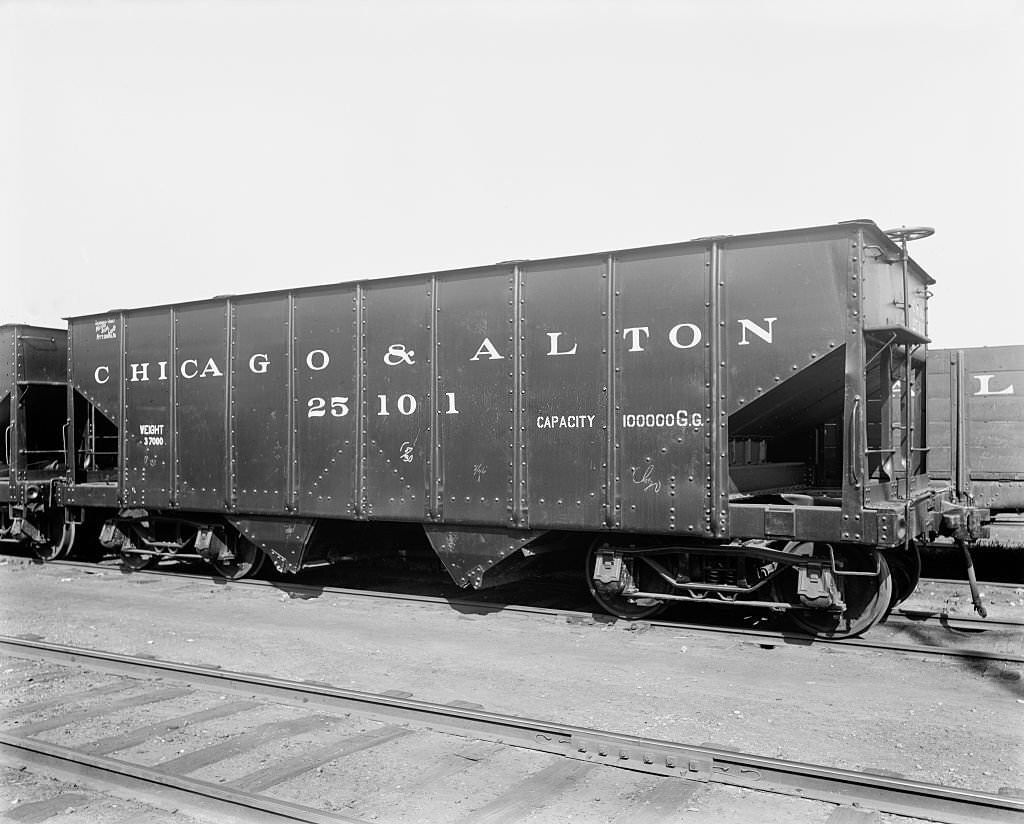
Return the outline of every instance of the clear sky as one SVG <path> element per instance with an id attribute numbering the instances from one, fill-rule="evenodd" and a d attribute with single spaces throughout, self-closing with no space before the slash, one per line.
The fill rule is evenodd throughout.
<path id="1" fill-rule="evenodd" d="M 870 218 L 883 227 L 930 224 L 938 233 L 912 245 L 912 255 L 938 281 L 931 305 L 931 334 L 936 346 L 1024 344 L 1024 172 L 1021 164 L 1024 12 L 1011 0 L 831 2 L 479 0 L 336 2 L 9 2 L 0 4 L 0 322 L 60 323 L 61 316 L 228 294 L 642 245 Z"/>

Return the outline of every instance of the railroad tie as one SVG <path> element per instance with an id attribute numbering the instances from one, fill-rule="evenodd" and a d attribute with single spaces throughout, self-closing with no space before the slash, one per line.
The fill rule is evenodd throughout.
<path id="1" fill-rule="evenodd" d="M 578 785 L 585 776 L 599 765 L 566 758 L 560 758 L 552 764 L 536 772 L 509 788 L 496 798 L 462 820 L 476 824 L 512 824 L 549 804 Z"/>
<path id="2" fill-rule="evenodd" d="M 389 725 L 378 729 L 343 737 L 301 754 L 267 766 L 227 783 L 233 788 L 252 793 L 259 792 L 289 780 L 324 764 L 360 751 L 380 745 L 412 733 L 410 729 L 395 725 Z"/>
<path id="3" fill-rule="evenodd" d="M 121 734 L 94 740 L 77 747 L 78 751 L 89 754 L 104 755 L 142 744 L 150 739 L 182 728 L 192 724 L 199 723 L 231 715 L 261 706 L 259 702 L 248 700 L 239 700 L 223 703 L 207 709 L 197 711 L 133 729 Z"/>
<path id="4" fill-rule="evenodd" d="M 432 765 L 420 773 L 407 775 L 396 781 L 380 788 L 360 795 L 357 806 L 353 809 L 358 810 L 372 808 L 373 802 L 395 794 L 406 795 L 415 795 L 423 791 L 429 792 L 450 777 L 462 773 L 477 764 L 487 760 L 504 749 L 504 745 L 481 741 L 470 745 L 456 752 L 450 753 L 433 760 Z"/>
<path id="5" fill-rule="evenodd" d="M 67 669 L 59 669 L 57 670 L 46 670 L 29 674 L 25 672 L 12 675 L 12 679 L 18 677 L 25 677 L 27 683 L 31 683 L 34 688 L 50 683 L 56 680 L 67 676 Z"/>
<path id="6" fill-rule="evenodd" d="M 168 774 L 184 775 L 217 762 L 231 758 L 272 740 L 300 734 L 319 728 L 339 719 L 323 715 L 314 715 L 298 718 L 266 723 L 246 732 L 240 733 L 225 741 L 160 762 L 152 768 L 157 771 Z"/>
<path id="7" fill-rule="evenodd" d="M 635 804 L 630 806 L 630 810 L 617 820 L 616 824 L 660 824 L 679 820 L 681 807 L 689 803 L 701 785 L 695 782 L 680 778 L 670 777 L 658 780 L 654 787 L 647 793 L 638 797 Z"/>
<path id="8" fill-rule="evenodd" d="M 27 801 L 5 811 L 4 815 L 5 819 L 23 824 L 38 824 L 62 813 L 69 808 L 76 808 L 91 801 L 88 795 L 77 793 L 62 793 L 53 797 L 37 801 Z"/>
<path id="9" fill-rule="evenodd" d="M 120 679 L 111 683 L 75 693 L 58 695 L 52 698 L 29 703 L 19 706 L 13 706 L 5 708 L 6 716 L 24 715 L 57 707 L 66 707 L 93 698 L 125 691 L 140 683 L 129 679 Z"/>
<path id="10" fill-rule="evenodd" d="M 98 707 L 89 707 L 67 714 L 17 727 L 14 731 L 20 736 L 25 737 L 44 731 L 54 729 L 96 717 L 106 716 L 122 710 L 173 699 L 193 694 L 194 690 L 188 687 L 174 686 L 109 702 Z"/>
<path id="11" fill-rule="evenodd" d="M 7 676 L 19 676 L 30 670 L 38 665 L 38 661 L 27 659 L 8 657 L 4 657 L 0 666 L 0 675 Z"/>

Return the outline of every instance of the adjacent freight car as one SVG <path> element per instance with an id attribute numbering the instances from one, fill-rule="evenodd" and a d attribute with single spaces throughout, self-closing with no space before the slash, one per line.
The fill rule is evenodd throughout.
<path id="1" fill-rule="evenodd" d="M 981 530 L 978 546 L 1024 548 L 1024 421 L 1024 345 L 957 349 L 935 349 L 928 353 L 928 437 L 932 477 L 951 483 L 959 497 L 991 513 Z"/>
<path id="2" fill-rule="evenodd" d="M 926 302 L 932 279 L 907 255 L 907 242 L 931 230 L 882 231 L 869 220 L 745 236 L 712 237 L 676 244 L 117 311 L 69 319 L 68 476 L 56 491 L 72 522 L 99 508 L 109 512 L 101 540 L 138 566 L 163 555 L 203 556 L 230 578 L 252 573 L 269 557 L 278 569 L 294 571 L 391 534 L 425 536 L 456 582 L 477 588 L 510 578 L 526 558 L 563 546 L 581 552 L 593 595 L 608 611 L 623 617 L 650 616 L 674 600 L 788 611 L 802 628 L 834 636 L 862 632 L 917 584 L 916 544 L 946 530 L 968 541 L 973 520 L 960 517 L 948 484 L 933 486 L 927 474 L 924 394 Z"/>
<path id="3" fill-rule="evenodd" d="M 65 481 L 67 445 L 63 439 L 67 429 L 66 403 L 67 389 L 67 335 L 66 330 L 9 324 L 0 326 L 0 426 L 4 433 L 4 447 L 0 459 L 0 541 L 28 544 L 41 559 L 52 559 L 66 554 L 74 540 L 76 524 L 65 521 L 65 509 L 55 504 L 54 484 Z"/>

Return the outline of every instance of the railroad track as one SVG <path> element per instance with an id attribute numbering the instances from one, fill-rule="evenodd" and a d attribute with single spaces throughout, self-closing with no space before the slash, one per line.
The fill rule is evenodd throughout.
<path id="1" fill-rule="evenodd" d="M 939 585 L 957 585 L 967 587 L 968 581 L 961 579 L 935 578 L 924 577 L 919 580 L 919 586 L 932 584 Z M 1024 584 L 1004 581 L 978 581 L 978 586 L 982 588 L 991 588 L 995 587 L 1004 588 L 1012 588 L 1016 589 L 1021 588 Z"/>
<path id="2" fill-rule="evenodd" d="M 981 632 L 988 630 L 1002 628 L 1016 630 L 1024 630 L 1024 622 L 1002 619 L 984 618 L 960 615 L 953 615 L 945 611 L 908 608 L 898 608 L 887 618 L 887 623 L 891 623 L 894 619 L 907 624 L 938 623 L 950 629 Z"/>
<path id="3" fill-rule="evenodd" d="M 918 655 L 937 656 L 954 659 L 979 660 L 1002 664 L 1024 664 L 1024 656 L 1005 652 L 937 645 L 943 638 L 933 638 L 934 643 L 902 643 L 897 636 L 882 638 L 881 634 L 897 627 L 914 629 L 926 625 L 934 625 L 943 629 L 972 632 L 1022 633 L 1024 623 L 1000 620 L 953 616 L 944 613 L 898 609 L 894 611 L 885 625 L 877 627 L 864 637 L 841 639 L 820 638 L 796 631 L 717 625 L 667 620 L 647 620 L 643 624 L 660 630 L 683 630 L 700 633 L 742 637 L 759 644 L 822 644 Z M 455 607 L 478 612 L 511 612 L 561 618 L 570 622 L 615 622 L 619 619 L 590 611 L 477 599 L 455 598 L 267 580 L 249 578 L 229 582 L 231 586 L 283 589 L 292 594 L 313 596 L 328 594 L 365 599 L 433 604 L 447 608 Z M 133 570 L 131 574 L 165 576 L 194 580 L 198 577 L 208 577 L 220 583 L 226 582 L 218 576 L 167 569 Z M 93 571 L 97 570 L 97 564 L 73 561 L 58 561 L 53 564 Z"/>
<path id="4" fill-rule="evenodd" d="M 0 636 L 7 673 L 37 672 L 31 694 L 10 696 L 0 740 L 0 759 L 112 786 L 200 813 L 235 816 L 247 821 L 356 822 L 366 819 L 423 820 L 424 803 L 465 804 L 465 821 L 512 822 L 541 812 L 554 811 L 569 798 L 624 799 L 623 820 L 636 820 L 637 809 L 661 809 L 666 820 L 675 812 L 700 803 L 711 793 L 767 792 L 811 803 L 836 805 L 835 820 L 850 806 L 952 824 L 1024 820 L 1024 799 L 679 743 L 625 735 L 488 712 L 475 705 L 426 703 L 403 693 L 371 693 Z M 144 725 L 116 716 L 141 707 L 160 719 Z M 357 797 L 332 802 L 324 789 L 357 786 Z M 68 687 L 38 698 L 45 677 Z M 202 735 L 219 720 L 234 723 L 231 732 Z M 82 733 L 79 726 L 106 717 L 107 726 Z M 469 797 L 445 796 L 450 787 L 470 788 Z M 481 787 L 490 787 L 490 797 L 480 798 Z M 409 781 L 409 761 L 417 768 Z"/>

